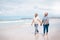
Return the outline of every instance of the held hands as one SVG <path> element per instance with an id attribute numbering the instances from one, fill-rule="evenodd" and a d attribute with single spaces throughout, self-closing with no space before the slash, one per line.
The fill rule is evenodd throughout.
<path id="1" fill-rule="evenodd" d="M 40 26 L 42 26 L 42 22 L 41 21 Z"/>
<path id="2" fill-rule="evenodd" d="M 42 23 L 39 25 L 42 26 Z"/>

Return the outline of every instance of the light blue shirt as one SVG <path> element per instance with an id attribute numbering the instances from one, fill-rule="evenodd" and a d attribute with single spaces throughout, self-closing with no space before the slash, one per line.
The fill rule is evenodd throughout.
<path id="1" fill-rule="evenodd" d="M 49 24 L 49 20 L 48 16 L 44 16 L 42 21 L 44 25 L 47 24 Z M 46 23 L 47 20 L 48 23 Z"/>

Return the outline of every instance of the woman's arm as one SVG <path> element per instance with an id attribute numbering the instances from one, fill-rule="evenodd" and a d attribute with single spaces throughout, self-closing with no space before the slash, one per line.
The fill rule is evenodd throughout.
<path id="1" fill-rule="evenodd" d="M 38 20 L 40 24 L 41 26 L 42 24 L 41 19 L 40 21 L 38 18 Z"/>
<path id="2" fill-rule="evenodd" d="M 34 21 L 33 19 L 31 26 L 32 24 L 33 26 Z"/>

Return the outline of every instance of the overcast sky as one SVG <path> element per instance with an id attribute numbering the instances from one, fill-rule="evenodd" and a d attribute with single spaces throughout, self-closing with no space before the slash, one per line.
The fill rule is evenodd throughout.
<path id="1" fill-rule="evenodd" d="M 36 12 L 40 15 L 38 16 L 42 16 L 45 11 L 46 11 L 50 14 L 48 15 L 52 17 L 55 16 L 60 17 L 60 1 L 58 0 L 0 0 L 0 16 L 26 16 L 24 17 L 30 16 L 34 16 L 32 15 Z"/>

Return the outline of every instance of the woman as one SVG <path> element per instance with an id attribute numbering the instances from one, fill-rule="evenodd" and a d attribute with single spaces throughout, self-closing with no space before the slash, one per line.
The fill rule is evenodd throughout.
<path id="1" fill-rule="evenodd" d="M 39 23 L 41 26 L 42 23 L 40 19 L 39 18 L 37 13 L 35 13 L 34 18 L 31 25 L 34 24 L 35 30 L 35 36 L 38 32 L 39 33 L 38 27 Z"/>

